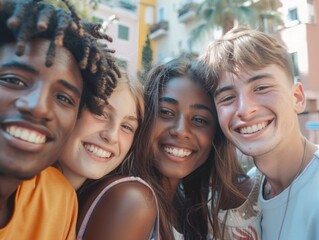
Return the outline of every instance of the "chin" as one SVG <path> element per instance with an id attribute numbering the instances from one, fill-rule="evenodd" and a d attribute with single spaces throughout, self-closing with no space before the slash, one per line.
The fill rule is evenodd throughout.
<path id="1" fill-rule="evenodd" d="M 100 174 L 98 176 L 95 172 L 95 174 L 88 175 L 87 178 L 93 180 L 98 180 L 105 176 L 107 174 L 102 174 L 104 175 Z"/>
<path id="2" fill-rule="evenodd" d="M 25 180 L 29 180 L 31 179 L 41 172 L 41 171 L 37 173 L 33 173 L 19 172 L 15 172 L 13 176 L 14 177 L 18 179 L 23 181 Z"/>

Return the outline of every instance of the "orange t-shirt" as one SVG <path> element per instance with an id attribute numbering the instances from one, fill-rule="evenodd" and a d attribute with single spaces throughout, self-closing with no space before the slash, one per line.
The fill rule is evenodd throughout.
<path id="1" fill-rule="evenodd" d="M 30 180 L 23 181 L 18 188 L 15 197 L 15 207 L 12 217 L 9 222 L 4 228 L 0 228 L 0 240 L 6 240 L 75 240 L 75 228 L 77 217 L 77 199 L 75 191 L 62 174 L 56 169 L 52 167 L 49 167 Z"/>

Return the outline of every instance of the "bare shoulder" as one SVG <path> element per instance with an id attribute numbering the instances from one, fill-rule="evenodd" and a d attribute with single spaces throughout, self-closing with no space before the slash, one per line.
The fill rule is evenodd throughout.
<path id="1" fill-rule="evenodd" d="M 144 208 L 152 210 L 156 210 L 156 200 L 151 188 L 142 183 L 138 181 L 126 181 L 116 185 L 111 188 L 105 196 L 105 200 L 110 201 L 115 201 L 126 206 L 140 208 Z"/>
<path id="2" fill-rule="evenodd" d="M 115 178 L 104 183 L 104 187 L 112 185 L 104 194 L 99 201 L 96 207 L 101 210 L 105 209 L 110 212 L 109 206 L 111 206 L 113 210 L 125 210 L 127 214 L 132 213 L 147 215 L 151 217 L 155 217 L 157 212 L 157 207 L 156 198 L 151 189 L 145 182 L 143 183 L 141 179 L 137 178 L 131 178 L 128 181 L 127 178 Z M 127 179 L 124 181 L 120 180 Z"/>
<path id="3" fill-rule="evenodd" d="M 97 205 L 96 205 L 86 229 L 86 235 L 90 240 L 93 235 L 95 240 L 100 238 L 96 235 L 103 236 L 110 236 L 110 239 L 147 239 L 152 231 L 157 215 L 157 205 L 156 198 L 150 188 L 144 184 L 138 181 L 125 181 L 116 184 L 103 194 Z M 108 181 L 108 185 L 113 183 Z"/>

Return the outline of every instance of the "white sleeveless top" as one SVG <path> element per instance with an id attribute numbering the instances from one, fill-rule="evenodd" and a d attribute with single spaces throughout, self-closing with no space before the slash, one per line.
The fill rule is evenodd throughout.
<path id="1" fill-rule="evenodd" d="M 176 240 L 184 240 L 184 236 L 180 233 L 173 227 L 172 230 L 173 228 L 173 232 L 174 238 Z"/>

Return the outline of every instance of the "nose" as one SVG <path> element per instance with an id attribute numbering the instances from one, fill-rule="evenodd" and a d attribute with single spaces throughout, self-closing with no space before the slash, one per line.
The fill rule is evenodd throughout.
<path id="1" fill-rule="evenodd" d="M 106 126 L 108 127 L 101 131 L 100 132 L 100 136 L 103 140 L 109 144 L 113 144 L 117 143 L 118 139 L 118 127 L 111 124 L 109 125 L 111 126 Z"/>
<path id="2" fill-rule="evenodd" d="M 246 94 L 242 94 L 238 96 L 239 102 L 238 100 L 237 115 L 242 119 L 248 119 L 252 114 L 256 112 L 257 108 L 256 105 L 256 101 L 252 98 L 254 97 Z"/>
<path id="3" fill-rule="evenodd" d="M 173 136 L 184 138 L 189 138 L 191 137 L 191 133 L 189 124 L 190 124 L 187 119 L 186 116 L 181 114 L 176 120 L 174 123 L 174 124 L 170 130 L 170 134 Z"/>
<path id="4" fill-rule="evenodd" d="M 54 100 L 50 98 L 49 92 L 50 91 L 43 86 L 36 86 L 35 88 L 22 96 L 20 96 L 17 98 L 15 103 L 16 107 L 21 113 L 30 115 L 36 119 L 44 119 L 48 121 L 52 120 L 53 114 L 52 104 Z"/>

